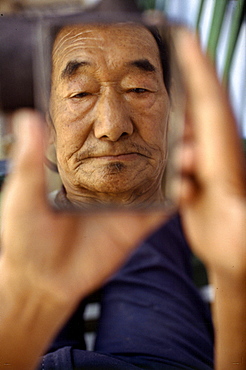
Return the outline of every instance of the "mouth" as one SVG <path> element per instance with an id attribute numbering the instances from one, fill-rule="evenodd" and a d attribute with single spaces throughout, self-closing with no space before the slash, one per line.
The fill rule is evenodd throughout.
<path id="1" fill-rule="evenodd" d="M 140 157 L 147 157 L 139 153 L 133 152 L 131 153 L 123 153 L 115 155 L 116 154 L 107 154 L 91 156 L 86 159 L 90 159 L 103 160 L 110 161 L 131 161 L 139 158 Z"/>

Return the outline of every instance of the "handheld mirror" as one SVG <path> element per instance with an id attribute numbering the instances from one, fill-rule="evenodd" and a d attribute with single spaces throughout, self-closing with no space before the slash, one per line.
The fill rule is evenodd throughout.
<path id="1" fill-rule="evenodd" d="M 48 198 L 52 205 L 59 209 L 83 210 L 111 208 L 151 209 L 160 207 L 166 210 L 168 214 L 176 211 L 177 199 L 172 198 L 174 184 L 177 180 L 178 169 L 173 165 L 173 150 L 180 143 L 183 129 L 183 97 L 182 86 L 175 58 L 175 49 L 172 43 L 172 29 L 164 19 L 159 19 L 154 27 L 155 20 L 135 14 L 115 14 L 109 18 L 108 14 L 82 13 L 75 16 L 62 16 L 34 22 L 31 58 L 32 82 L 33 95 L 29 92 L 33 100 L 33 106 L 44 113 L 49 134 L 46 161 L 48 184 Z M 2 131 L 2 142 L 6 144 L 6 136 L 11 137 L 11 128 L 4 119 L 5 125 Z M 5 113 L 20 106 L 8 107 L 9 101 L 5 94 L 2 98 L 2 106 Z M 6 74 L 2 74 L 0 86 L 6 84 Z M 14 74 L 23 74 L 23 70 L 19 68 Z M 0 62 L 6 64 L 5 59 Z"/>

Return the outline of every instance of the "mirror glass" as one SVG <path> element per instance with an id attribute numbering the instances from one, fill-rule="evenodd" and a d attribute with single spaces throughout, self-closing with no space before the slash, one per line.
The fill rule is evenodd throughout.
<path id="1" fill-rule="evenodd" d="M 183 129 L 183 100 L 182 87 L 175 58 L 175 49 L 172 43 L 172 29 L 164 19 L 145 18 L 137 14 L 116 14 L 110 18 L 104 14 L 80 14 L 76 16 L 58 17 L 39 22 L 35 30 L 37 41 L 32 53 L 33 69 L 34 106 L 44 113 L 49 137 L 47 149 L 46 162 L 48 185 L 48 198 L 57 209 L 85 210 L 106 207 L 117 208 L 150 209 L 162 207 L 169 213 L 175 211 L 177 199 L 173 198 L 173 185 L 177 189 L 178 168 L 173 165 L 173 150 L 180 143 Z"/>

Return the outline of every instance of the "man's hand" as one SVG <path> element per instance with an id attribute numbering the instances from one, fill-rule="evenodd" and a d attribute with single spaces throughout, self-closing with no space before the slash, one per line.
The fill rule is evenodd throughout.
<path id="1" fill-rule="evenodd" d="M 187 93 L 186 130 L 184 149 L 182 155 L 182 187 L 180 203 L 180 210 L 185 231 L 192 248 L 205 264 L 215 289 L 214 317 L 216 340 L 216 369 L 244 369 L 246 362 L 246 267 L 246 190 L 245 161 L 235 121 L 225 92 L 216 78 L 214 68 L 208 59 L 203 56 L 197 41 L 194 36 L 184 32 L 177 41 L 177 51 Z"/>
<path id="2" fill-rule="evenodd" d="M 12 364 L 12 369 L 25 369 L 32 368 L 52 338 L 73 311 L 80 300 L 103 283 L 125 260 L 133 248 L 151 231 L 161 223 L 162 217 L 159 213 L 148 214 L 116 212 L 100 212 L 96 214 L 76 214 L 54 211 L 47 200 L 44 166 L 44 157 L 45 145 L 43 123 L 38 115 L 27 110 L 16 115 L 15 124 L 18 130 L 17 143 L 14 150 L 12 172 L 6 182 L 3 197 L 2 245 L 0 265 L 0 304 L 1 308 L 0 321 L 0 364 L 4 362 Z"/>
<path id="3" fill-rule="evenodd" d="M 187 93 L 186 132 L 183 155 L 183 176 L 181 198 L 181 211 L 186 232 L 193 248 L 210 269 L 233 269 L 239 273 L 245 273 L 246 265 L 246 183 L 245 160 L 235 121 L 226 93 L 220 84 L 215 74 L 214 68 L 208 59 L 204 57 L 194 36 L 184 33 L 177 46 Z"/>

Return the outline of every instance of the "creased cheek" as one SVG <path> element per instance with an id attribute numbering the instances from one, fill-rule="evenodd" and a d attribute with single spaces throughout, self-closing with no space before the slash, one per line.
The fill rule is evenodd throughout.
<path id="1" fill-rule="evenodd" d="M 58 136 L 57 143 L 57 160 L 63 168 L 69 166 L 70 163 L 73 158 L 74 152 L 74 150 L 69 143 L 71 141 L 67 140 L 59 140 L 59 138 Z"/>
<path id="2" fill-rule="evenodd" d="M 136 112 L 138 114 L 146 113 L 152 109 L 155 104 L 156 100 L 155 96 L 152 96 L 148 98 L 140 98 L 136 99 L 128 98 L 127 100 L 130 108 L 132 112 Z"/>

